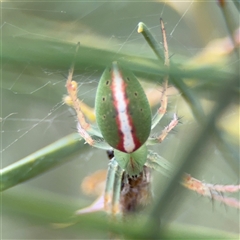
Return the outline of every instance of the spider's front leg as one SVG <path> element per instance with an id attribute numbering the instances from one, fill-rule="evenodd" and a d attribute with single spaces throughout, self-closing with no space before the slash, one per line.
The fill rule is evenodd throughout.
<path id="1" fill-rule="evenodd" d="M 119 213 L 121 213 L 120 199 L 121 189 L 122 178 L 123 170 L 119 165 L 114 156 L 110 161 L 108 166 L 108 170 L 106 182 L 104 198 L 104 207 L 107 212 L 112 214 L 115 215 Z"/>
<path id="2" fill-rule="evenodd" d="M 155 127 L 160 121 L 165 114 L 167 109 L 168 100 L 167 95 L 168 81 L 169 77 L 168 70 L 169 72 L 170 63 L 168 47 L 166 33 L 163 21 L 160 17 L 160 22 L 163 40 L 163 51 L 159 50 L 162 49 L 158 42 L 153 36 L 144 23 L 140 22 L 138 25 L 138 33 L 141 33 L 149 44 L 150 46 L 158 57 L 161 62 L 163 62 L 166 70 L 166 74 L 163 78 L 162 89 L 160 97 L 160 106 L 156 113 L 152 119 L 152 122 L 151 129 L 155 128 Z"/>
<path id="3" fill-rule="evenodd" d="M 168 73 L 170 65 L 168 46 L 167 42 L 166 33 L 164 26 L 163 20 L 161 19 L 160 18 L 160 23 L 162 32 L 163 42 L 163 53 L 158 51 L 158 44 L 154 37 L 152 35 L 147 28 L 145 24 L 141 23 L 139 23 L 138 30 L 139 33 L 142 33 L 145 38 L 150 45 L 161 61 L 164 61 L 164 65 L 166 70 L 166 74 L 163 78 L 162 91 L 162 93 L 160 97 L 160 106 L 153 118 L 152 121 L 151 129 L 153 129 L 160 121 L 165 114 L 166 113 L 168 101 L 167 94 L 168 83 L 169 75 Z M 168 134 L 178 123 L 178 118 L 176 114 L 174 114 L 173 119 L 170 123 L 162 132 L 158 137 L 148 139 L 147 144 L 151 145 L 153 144 L 160 143 L 165 139 Z"/>
<path id="4" fill-rule="evenodd" d="M 63 98 L 64 102 L 68 105 L 74 108 L 75 112 L 77 116 L 77 122 L 78 120 L 77 128 L 80 135 L 89 145 L 102 149 L 107 149 L 107 150 L 111 149 L 110 147 L 105 141 L 101 133 L 97 127 L 92 125 L 86 121 L 85 116 L 81 108 L 81 103 L 79 99 L 78 98 L 78 86 L 77 82 L 72 79 L 73 78 L 74 68 L 74 61 L 76 57 L 80 44 L 81 43 L 78 43 L 76 49 L 75 56 L 69 71 L 68 77 L 65 85 L 67 90 L 68 95 Z M 92 137 L 92 136 L 97 137 L 97 140 Z"/>

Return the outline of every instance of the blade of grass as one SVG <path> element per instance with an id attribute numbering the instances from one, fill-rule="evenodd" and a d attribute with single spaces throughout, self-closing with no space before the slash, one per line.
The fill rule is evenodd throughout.
<path id="1" fill-rule="evenodd" d="M 232 100 L 233 96 L 229 86 L 237 86 L 239 82 L 237 78 L 228 83 L 222 90 L 219 94 L 216 105 L 213 111 L 209 115 L 206 120 L 206 122 L 203 126 L 200 134 L 192 145 L 187 148 L 188 150 L 182 155 L 180 159 L 181 165 L 176 171 L 173 177 L 168 184 L 164 189 L 163 193 L 156 202 L 155 206 L 154 206 L 148 222 L 149 232 L 147 238 L 151 239 L 156 237 L 159 231 L 160 221 L 160 216 L 163 217 L 166 212 L 169 214 L 174 211 L 176 206 L 169 205 L 169 199 L 172 199 L 173 192 L 176 195 L 176 191 L 179 187 L 178 182 L 184 172 L 193 172 L 193 167 L 195 167 L 199 164 L 199 160 L 196 154 L 200 149 L 204 149 L 207 145 L 210 138 L 214 134 L 216 130 L 215 125 L 218 118 L 229 104 Z M 179 195 L 182 193 L 178 190 Z M 221 97 L 223 96 L 228 96 L 225 98 Z"/>
<path id="2" fill-rule="evenodd" d="M 240 0 L 237 0 L 233 1 L 234 4 L 238 11 L 240 12 Z"/>
<path id="3" fill-rule="evenodd" d="M 30 188 L 24 188 L 24 189 L 11 192 L 11 191 L 2 193 L 2 200 L 4 211 L 10 211 L 16 214 L 23 214 L 33 221 L 40 221 L 50 224 L 50 227 L 67 226 L 66 230 L 71 229 L 71 233 L 73 232 L 79 236 L 81 236 L 81 232 L 86 230 L 104 232 L 106 233 L 110 231 L 117 234 L 122 235 L 122 234 L 131 239 L 143 239 L 143 237 L 148 230 L 144 224 L 144 218 L 136 220 L 135 216 L 129 218 L 129 221 L 125 222 L 109 221 L 108 216 L 101 214 L 88 214 L 75 217 L 72 214 L 75 209 L 79 208 L 79 202 L 69 197 L 64 197 L 53 193 L 37 190 Z M 210 239 L 234 239 L 236 235 L 224 232 L 221 232 L 200 227 L 194 227 L 187 225 L 174 224 L 164 230 L 163 237 L 169 239 L 197 239 L 195 238 Z M 131 219 L 132 224 L 128 224 Z M 59 231 L 64 231 L 64 229 L 59 229 Z"/>
<path id="4" fill-rule="evenodd" d="M 204 122 L 204 113 L 201 105 L 199 101 L 194 96 L 191 91 L 189 91 L 187 86 L 178 76 L 177 80 L 170 71 L 169 76 L 173 84 L 180 90 L 182 94 L 185 99 L 189 104 L 195 117 L 200 123 Z M 156 54 L 161 63 L 162 62 L 164 58 L 164 54 L 163 50 L 159 44 L 152 35 L 148 28 L 144 23 L 140 22 L 138 26 L 138 33 L 142 34 L 149 45 Z M 176 66 L 172 68 L 172 63 L 171 61 L 170 69 L 175 69 L 173 70 L 179 71 L 179 70 Z"/>
<path id="5" fill-rule="evenodd" d="M 141 33 L 144 37 L 146 41 L 147 41 L 149 45 L 157 56 L 160 61 L 161 64 L 163 64 L 165 59 L 164 52 L 161 45 L 160 45 L 151 33 L 146 25 L 142 22 L 141 21 L 138 25 L 138 33 Z"/>
<path id="6" fill-rule="evenodd" d="M 40 66 L 44 69 L 50 69 L 50 71 L 64 70 L 65 68 L 67 74 L 69 64 L 70 66 L 74 53 L 76 44 L 72 43 L 57 41 L 41 38 L 28 37 L 24 36 L 25 37 L 15 37 L 14 43 L 10 38 L 3 39 L 4 44 L 4 48 L 1 56 L 3 61 L 12 63 L 15 67 L 20 63 L 29 63 L 29 58 L 31 66 Z M 144 77 L 146 81 L 157 82 L 162 82 L 160 77 L 166 75 L 166 70 L 162 64 L 159 64 L 158 60 L 123 54 L 116 54 L 115 52 L 107 50 L 94 48 L 81 45 L 79 51 L 75 64 L 75 73 L 76 75 L 88 69 L 88 71 L 94 71 L 98 70 L 101 74 L 108 64 L 109 65 L 113 61 L 121 61 L 138 76 Z M 188 69 L 188 71 L 179 69 L 174 62 L 171 62 L 172 67 L 170 70 L 171 75 L 176 78 L 179 77 L 186 78 L 185 82 L 190 78 L 201 78 L 204 83 L 209 85 L 209 80 L 211 80 L 211 85 L 214 81 L 218 84 L 225 79 L 228 73 L 214 67 L 203 67 L 199 66 L 199 69 Z M 17 40 L 18 45 L 14 44 Z M 182 63 L 183 68 L 184 70 L 184 63 Z M 160 47 L 158 51 L 161 51 Z"/>
<path id="7" fill-rule="evenodd" d="M 221 4 L 219 4 L 221 11 L 223 15 L 223 18 L 225 22 L 227 30 L 233 45 L 235 47 L 234 50 L 235 55 L 239 60 L 239 52 L 237 47 L 235 41 L 234 33 L 237 28 L 238 26 L 239 28 L 239 14 L 234 14 L 233 10 L 236 10 L 232 8 L 233 3 L 229 1 L 221 1 Z M 236 4 L 235 5 L 236 7 Z"/>
<path id="8" fill-rule="evenodd" d="M 78 151 L 83 149 L 84 145 L 84 141 L 80 137 L 78 133 L 74 133 L 63 138 L 49 145 L 26 157 L 4 168 L 0 172 L 0 192 L 16 185 L 39 175 L 52 168 L 62 163 L 67 161 L 69 156 Z"/>
<path id="9" fill-rule="evenodd" d="M 218 118 L 223 111 L 228 105 L 235 96 L 233 96 L 231 89 L 238 86 L 237 81 L 232 81 L 224 86 L 216 100 L 216 106 L 214 111 L 206 118 L 201 105 L 198 99 L 194 96 L 192 91 L 188 87 L 178 76 L 176 79 L 170 71 L 170 76 L 171 80 L 175 85 L 182 93 L 184 98 L 189 104 L 194 114 L 196 119 L 202 127 L 202 132 L 196 140 L 194 144 L 190 147 L 186 154 L 181 158 L 181 167 L 176 171 L 175 175 L 170 182 L 154 207 L 148 223 L 149 229 L 149 235 L 145 236 L 150 239 L 156 238 L 159 228 L 160 220 L 159 216 L 163 216 L 164 212 L 168 209 L 167 204 L 171 198 L 177 187 L 177 183 L 183 172 L 190 172 L 196 161 L 196 153 L 199 148 L 203 148 L 208 141 L 210 137 L 216 130 L 215 123 Z M 162 61 L 162 54 L 157 51 L 161 51 L 161 49 L 152 35 L 145 24 L 141 23 L 140 22 L 138 32 L 142 33 L 144 37 L 159 59 Z M 228 96 L 227 99 L 221 97 L 223 96 Z"/>

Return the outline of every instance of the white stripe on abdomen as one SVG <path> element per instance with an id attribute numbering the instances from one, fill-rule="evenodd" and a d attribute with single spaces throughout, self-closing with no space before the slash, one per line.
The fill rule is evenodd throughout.
<path id="1" fill-rule="evenodd" d="M 122 132 L 123 136 L 123 146 L 125 151 L 127 152 L 131 152 L 135 149 L 135 145 L 132 133 L 132 127 L 129 121 L 129 119 L 127 111 L 128 103 L 128 99 L 126 99 L 125 88 L 125 83 L 123 80 L 118 68 L 116 64 L 113 63 L 113 75 L 112 84 L 113 98 L 116 103 L 116 110 L 118 114 L 118 120 L 120 124 L 120 131 Z"/>

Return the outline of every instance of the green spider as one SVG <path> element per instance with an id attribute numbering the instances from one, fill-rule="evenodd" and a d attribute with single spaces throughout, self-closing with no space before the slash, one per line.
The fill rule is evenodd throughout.
<path id="1" fill-rule="evenodd" d="M 80 106 L 80 101 L 77 96 L 77 83 L 72 80 L 74 66 L 70 68 L 69 74 L 66 85 L 68 95 L 64 100 L 75 109 L 78 121 L 78 131 L 88 144 L 95 147 L 103 149 L 114 150 L 114 156 L 110 161 L 108 168 L 107 178 L 104 197 L 104 207 L 106 211 L 114 214 L 121 213 L 121 207 L 120 200 L 122 177 L 124 171 L 126 178 L 122 180 L 127 182 L 129 178 L 138 178 L 143 172 L 144 166 L 151 167 L 157 164 L 161 165 L 162 158 L 158 155 L 148 150 L 146 145 L 152 145 L 162 142 L 169 132 L 177 125 L 178 119 L 175 113 L 173 119 L 158 137 L 150 137 L 151 130 L 157 125 L 165 113 L 167 106 L 167 97 L 166 92 L 168 84 L 168 75 L 164 76 L 163 89 L 160 98 L 161 105 L 154 117 L 151 116 L 151 110 L 145 93 L 141 85 L 135 76 L 122 64 L 115 61 L 111 66 L 107 68 L 102 75 L 98 85 L 95 103 L 96 117 L 98 128 L 86 122 Z M 165 67 L 169 68 L 169 58 L 165 31 L 162 19 L 161 21 L 165 58 Z"/>

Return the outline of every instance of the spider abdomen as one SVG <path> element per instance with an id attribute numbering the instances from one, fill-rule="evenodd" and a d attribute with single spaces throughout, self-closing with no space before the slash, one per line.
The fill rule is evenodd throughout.
<path id="1" fill-rule="evenodd" d="M 143 89 L 135 76 L 116 62 L 113 62 L 111 68 L 107 68 L 104 72 L 101 78 L 98 86 L 95 105 L 96 111 L 96 117 L 98 125 L 104 138 L 109 145 L 116 149 L 123 152 L 130 153 L 135 151 L 144 144 L 149 136 L 151 128 L 151 110 L 146 96 Z"/>

